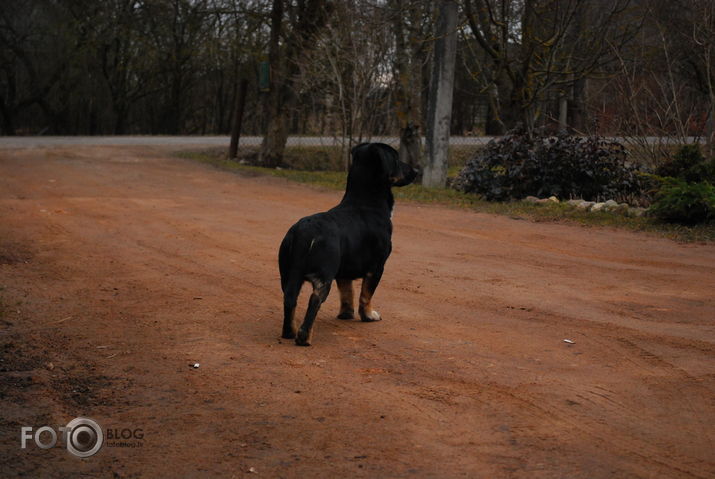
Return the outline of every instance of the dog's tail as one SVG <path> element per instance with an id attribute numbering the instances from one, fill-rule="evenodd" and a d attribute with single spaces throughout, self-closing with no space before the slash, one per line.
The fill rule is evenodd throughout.
<path id="1" fill-rule="evenodd" d="M 297 304 L 297 300 L 304 281 L 305 254 L 301 254 L 300 247 L 301 242 L 296 240 L 296 232 L 292 227 L 286 235 L 281 244 L 279 250 L 279 267 L 284 305 L 283 338 L 291 338 L 295 337 L 295 312 Z"/>
<path id="2" fill-rule="evenodd" d="M 305 252 L 300 251 L 301 242 L 296 240 L 296 233 L 294 228 L 291 228 L 286 235 L 281 244 L 279 250 L 279 268 L 281 279 L 281 288 L 287 301 L 290 298 L 294 303 L 296 301 L 302 284 L 304 280 L 303 276 L 305 259 Z"/>

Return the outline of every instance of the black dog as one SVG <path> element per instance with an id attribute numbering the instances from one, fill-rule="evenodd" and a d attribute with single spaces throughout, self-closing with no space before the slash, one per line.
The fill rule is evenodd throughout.
<path id="1" fill-rule="evenodd" d="M 362 321 L 378 321 L 382 318 L 371 306 L 371 299 L 380 281 L 385 263 L 391 252 L 392 212 L 394 200 L 390 187 L 409 185 L 415 178 L 418 172 L 398 159 L 398 153 L 390 146 L 379 143 L 363 143 L 352 149 L 352 164 L 348 176 L 345 194 L 340 204 L 328 211 L 303 218 L 290 228 L 281 244 L 279 252 L 279 265 L 284 302 L 283 338 L 295 338 L 297 345 L 310 346 L 312 327 L 321 304 L 327 299 L 333 279 L 337 284 L 340 291 L 341 304 L 338 319 L 354 319 L 352 281 L 359 278 L 363 278 L 359 304 L 359 314 Z M 298 331 L 295 319 L 296 303 L 302 284 L 309 281 L 313 287 L 304 321 Z"/>

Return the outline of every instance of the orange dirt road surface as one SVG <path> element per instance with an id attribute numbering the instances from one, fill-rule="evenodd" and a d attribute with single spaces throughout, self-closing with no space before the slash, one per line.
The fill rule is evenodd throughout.
<path id="1" fill-rule="evenodd" d="M 317 317 L 313 347 L 303 348 L 281 339 L 282 303 L 277 265 L 277 247 L 290 225 L 303 216 L 334 206 L 342 196 L 273 178 L 240 176 L 174 157 L 159 147 L 83 147 L 0 149 L 0 438 L 0 477 L 277 477 L 556 478 L 714 478 L 715 470 L 715 245 L 683 245 L 645 234 L 528 221 L 398 201 L 394 217 L 393 253 L 373 302 L 385 320 L 375 323 L 336 320 L 339 301 L 335 288 Z M 83 460 L 68 453 L 61 438 L 55 448 L 20 447 L 20 427 L 63 426 L 78 415 L 92 418 L 103 427 L 106 443 L 97 454 Z M 298 310 L 303 314 L 307 296 L 303 294 Z"/>

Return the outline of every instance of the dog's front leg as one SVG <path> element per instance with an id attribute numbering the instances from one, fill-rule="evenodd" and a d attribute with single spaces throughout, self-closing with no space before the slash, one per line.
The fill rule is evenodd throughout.
<path id="1" fill-rule="evenodd" d="M 380 281 L 383 271 L 382 267 L 379 269 L 366 275 L 363 279 L 359 303 L 359 313 L 360 317 L 363 322 L 370 322 L 379 321 L 382 319 L 379 313 L 372 308 L 371 301 L 375 291 Z"/>
<path id="2" fill-rule="evenodd" d="M 345 320 L 354 319 L 353 294 L 353 281 L 349 279 L 337 279 L 336 281 L 340 294 L 340 310 L 338 315 L 338 319 L 343 319 Z"/>

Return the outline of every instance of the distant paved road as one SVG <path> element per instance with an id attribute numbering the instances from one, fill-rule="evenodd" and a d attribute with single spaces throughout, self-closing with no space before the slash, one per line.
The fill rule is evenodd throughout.
<path id="1" fill-rule="evenodd" d="M 202 146 L 220 146 L 229 144 L 229 137 L 225 136 L 18 136 L 16 137 L 0 137 L 0 148 L 24 148 L 81 145 L 86 146 L 173 146 L 193 145 Z M 261 137 L 246 137 L 241 139 L 241 144 L 250 145 L 260 144 Z"/>
<path id="2" fill-rule="evenodd" d="M 91 146 L 178 146 L 224 146 L 228 147 L 230 140 L 228 136 L 150 136 L 32 136 L 0 137 L 0 149 L 44 147 L 80 145 Z M 288 145 L 297 146 L 327 146 L 340 144 L 340 139 L 333 137 L 308 137 L 294 136 L 288 138 Z M 466 136 L 451 136 L 450 144 L 456 146 L 471 146 L 484 145 L 495 137 L 489 136 L 482 137 Z M 644 139 L 650 144 L 667 143 L 678 144 L 681 140 L 677 138 L 655 137 L 648 137 Z M 257 136 L 246 136 L 240 138 L 240 145 L 247 146 L 259 146 L 263 137 Z M 396 146 L 399 142 L 399 138 L 395 137 L 375 136 L 362 140 L 388 143 Z M 687 138 L 688 143 L 696 142 L 696 138 Z M 624 141 L 624 138 L 614 137 L 607 138 Z"/>
<path id="3" fill-rule="evenodd" d="M 24 148 L 80 145 L 93 146 L 111 145 L 144 146 L 228 146 L 230 140 L 228 136 L 18 136 L 16 137 L 0 137 L 0 148 Z M 339 140 L 333 137 L 297 137 L 288 138 L 288 145 L 304 145 L 308 146 L 331 145 L 339 144 Z M 452 137 L 450 141 L 455 145 L 478 145 L 487 143 L 493 137 Z M 262 137 L 256 136 L 247 136 L 240 139 L 240 145 L 257 145 L 261 143 Z M 397 137 L 371 137 L 369 141 L 377 141 L 396 145 L 399 141 Z"/>

